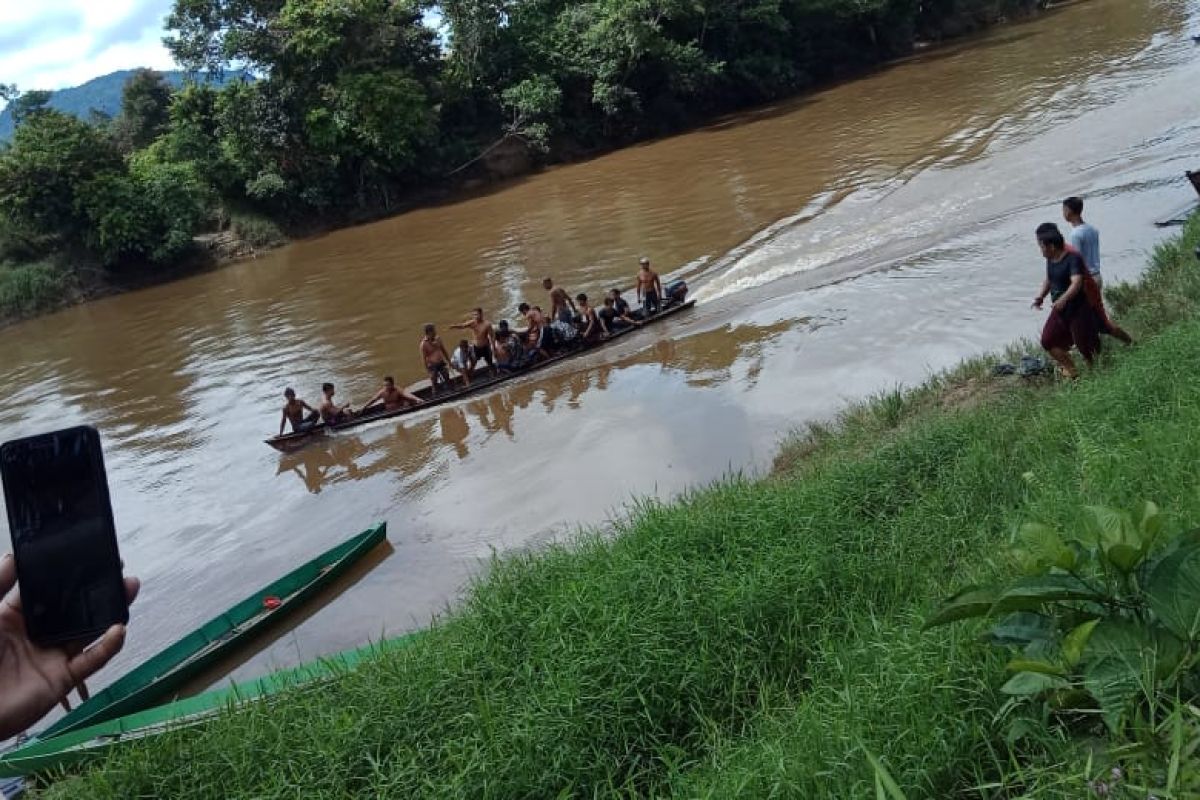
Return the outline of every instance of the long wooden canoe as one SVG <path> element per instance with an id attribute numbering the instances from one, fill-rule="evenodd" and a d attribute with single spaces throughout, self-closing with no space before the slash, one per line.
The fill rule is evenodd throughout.
<path id="1" fill-rule="evenodd" d="M 569 350 L 510 374 L 476 380 L 468 386 L 463 385 L 461 377 L 453 380 L 459 388 L 435 396 L 427 382 L 409 389 L 424 401 L 421 405 L 390 411 L 381 409 L 356 416 L 342 423 L 330 425 L 320 424 L 308 430 L 278 436 L 265 440 L 266 444 L 282 452 L 291 452 L 328 433 L 344 430 L 421 411 L 485 392 L 497 386 L 599 348 L 694 306 L 695 300 L 667 306 L 661 311 L 643 321 L 641 326 L 625 328 L 592 345 Z"/>
<path id="2" fill-rule="evenodd" d="M 350 650 L 259 678 L 243 682 L 47 738 L 41 737 L 0 755 L 0 777 L 12 777 L 51 772 L 107 755 L 124 746 L 169 732 L 197 727 L 211 721 L 223 712 L 236 713 L 258 703 L 269 702 L 285 691 L 308 691 L 327 684 L 376 654 L 408 645 L 422 634 L 414 633 L 372 645 Z"/>
<path id="3" fill-rule="evenodd" d="M 382 523 L 329 550 L 258 591 L 159 652 L 57 721 L 37 736 L 43 740 L 139 711 L 162 701 L 218 660 L 297 608 L 319 590 L 333 581 L 386 538 L 386 523 Z"/>

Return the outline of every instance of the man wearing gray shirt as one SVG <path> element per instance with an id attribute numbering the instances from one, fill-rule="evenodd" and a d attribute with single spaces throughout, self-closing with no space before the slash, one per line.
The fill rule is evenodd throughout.
<path id="1" fill-rule="evenodd" d="M 1066 239 L 1066 243 L 1080 254 L 1089 273 L 1095 284 L 1095 296 L 1093 301 L 1101 316 L 1101 332 L 1128 344 L 1132 344 L 1132 338 L 1109 317 L 1104 307 L 1102 292 L 1103 286 L 1100 264 L 1100 239 L 1098 230 L 1083 220 L 1082 215 L 1084 204 L 1081 198 L 1072 196 L 1063 201 L 1063 216 L 1072 228 Z"/>
<path id="2" fill-rule="evenodd" d="M 1063 218 L 1073 227 L 1067 237 L 1067 243 L 1081 254 L 1090 273 L 1098 286 L 1102 287 L 1099 232 L 1095 227 L 1085 222 L 1082 217 L 1084 203 L 1080 197 L 1069 197 L 1063 203 Z"/>

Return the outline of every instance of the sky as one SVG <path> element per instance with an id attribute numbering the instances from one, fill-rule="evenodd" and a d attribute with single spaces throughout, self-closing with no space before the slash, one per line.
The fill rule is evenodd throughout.
<path id="1" fill-rule="evenodd" d="M 67 88 L 118 70 L 145 67 L 162 70 L 174 68 L 173 60 L 162 44 L 163 21 L 172 8 L 173 0 L 0 0 L 0 83 L 15 84 L 22 90 Z M 441 19 L 432 12 L 426 21 L 437 28 Z"/>
<path id="2" fill-rule="evenodd" d="M 164 19 L 172 7 L 172 0 L 0 0 L 0 83 L 16 84 L 22 90 L 66 88 L 114 71 L 136 67 L 173 69 L 173 61 L 162 43 Z"/>

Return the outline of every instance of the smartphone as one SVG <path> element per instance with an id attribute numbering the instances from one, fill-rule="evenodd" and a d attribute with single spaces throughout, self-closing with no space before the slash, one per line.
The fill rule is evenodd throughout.
<path id="1" fill-rule="evenodd" d="M 100 438 L 95 428 L 84 426 L 13 441 L 0 445 L 0 470 L 27 633 L 34 642 L 45 645 L 94 640 L 114 624 L 128 623 L 128 608 Z"/>

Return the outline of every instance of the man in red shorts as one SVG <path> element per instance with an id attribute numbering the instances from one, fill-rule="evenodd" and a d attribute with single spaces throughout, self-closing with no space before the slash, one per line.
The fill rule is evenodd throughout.
<path id="1" fill-rule="evenodd" d="M 1064 237 L 1054 223 L 1046 223 L 1037 228 L 1037 239 L 1042 253 L 1046 260 L 1046 276 L 1039 293 L 1032 304 L 1034 308 L 1041 309 L 1046 295 L 1050 296 L 1054 304 L 1042 333 L 1041 344 L 1058 364 L 1066 378 L 1074 379 L 1079 376 L 1069 349 L 1075 346 L 1090 365 L 1100 348 L 1100 322 L 1086 294 L 1085 281 L 1090 279 L 1083 258 L 1076 252 L 1066 249 Z"/>

